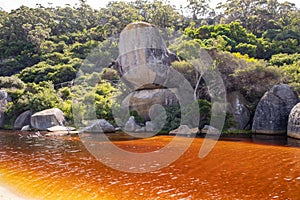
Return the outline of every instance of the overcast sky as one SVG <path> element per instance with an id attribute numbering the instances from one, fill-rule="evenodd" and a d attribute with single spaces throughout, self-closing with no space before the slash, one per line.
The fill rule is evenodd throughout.
<path id="1" fill-rule="evenodd" d="M 62 0 L 0 0 L 0 7 L 6 11 L 10 11 L 11 9 L 15 9 L 21 6 L 21 5 L 25 5 L 31 7 L 35 7 L 38 3 L 43 5 L 44 6 L 48 6 L 48 2 L 52 3 L 53 6 L 63 6 L 66 4 L 74 5 L 80 1 L 76 0 L 68 0 L 70 1 Z M 101 7 L 105 7 L 110 0 L 87 0 L 87 3 L 93 7 L 93 8 L 97 9 Z M 171 4 L 176 5 L 179 9 L 180 5 L 187 5 L 186 0 L 170 0 Z M 213 6 L 214 6 L 219 2 L 224 2 L 227 0 L 211 0 L 212 7 Z M 289 0 L 289 2 L 292 2 L 296 4 L 299 9 L 300 7 L 300 1 L 298 0 Z M 286 0 L 279 0 L 279 2 L 283 2 Z M 126 1 L 132 1 L 130 0 L 123 0 Z"/>

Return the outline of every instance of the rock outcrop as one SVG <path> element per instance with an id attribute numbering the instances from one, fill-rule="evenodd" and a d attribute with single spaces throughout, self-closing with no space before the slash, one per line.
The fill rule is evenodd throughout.
<path id="1" fill-rule="evenodd" d="M 145 65 L 157 73 L 156 64 L 161 64 L 166 66 L 170 66 L 173 61 L 178 60 L 177 56 L 169 51 L 166 46 L 160 33 L 158 28 L 148 23 L 144 22 L 135 22 L 126 26 L 120 35 L 119 50 L 119 56 L 117 62 L 118 72 L 122 75 L 131 71 L 135 72 L 135 67 L 145 66 Z M 163 72 L 162 74 L 155 74 L 158 76 L 164 76 Z"/>
<path id="2" fill-rule="evenodd" d="M 298 104 L 294 106 L 290 113 L 288 122 L 287 133 L 288 136 L 293 138 L 300 139 L 300 103 L 298 103 Z"/>
<path id="3" fill-rule="evenodd" d="M 130 94 L 124 99 L 123 104 L 125 106 L 129 107 L 129 110 L 134 110 L 138 112 L 138 114 L 146 120 L 150 120 L 149 111 L 151 107 L 152 106 L 156 104 L 164 106 L 169 105 L 175 105 L 179 104 L 176 96 L 171 90 L 167 89 L 153 89 L 151 90 L 141 90 L 135 91 Z"/>
<path id="4" fill-rule="evenodd" d="M 271 88 L 270 91 L 266 92 L 258 104 L 256 110 L 255 115 L 253 120 L 252 131 L 256 133 L 265 134 L 285 134 L 287 131 L 288 119 L 290 112 L 294 106 L 298 103 L 298 98 L 296 94 L 290 86 L 283 84 L 279 84 L 281 85 L 276 85 Z"/>
<path id="5" fill-rule="evenodd" d="M 99 119 L 95 120 L 92 120 L 90 123 L 90 125 L 83 129 L 81 132 L 94 133 L 111 133 L 115 132 L 115 130 L 114 126 L 104 119 Z"/>
<path id="6" fill-rule="evenodd" d="M 149 120 L 148 111 L 153 104 L 168 105 L 173 105 L 178 103 L 175 95 L 168 88 L 172 88 L 172 79 L 173 77 L 171 67 L 170 68 L 172 62 L 178 59 L 175 54 L 171 53 L 167 48 L 160 33 L 158 28 L 153 25 L 143 22 L 135 22 L 126 26 L 124 30 L 121 32 L 119 46 L 119 56 L 116 65 L 119 74 L 125 84 L 129 87 L 132 92 L 124 101 L 123 105 L 129 106 L 129 110 L 136 110 L 140 116 L 142 116 L 145 120 Z"/>
<path id="7" fill-rule="evenodd" d="M 30 125 L 31 115 L 31 111 L 29 110 L 27 111 L 26 111 L 20 114 L 17 118 L 14 123 L 14 129 L 19 130 L 21 130 L 24 126 L 29 125 Z"/>
<path id="8" fill-rule="evenodd" d="M 247 107 L 249 104 L 242 94 L 239 92 L 232 92 L 227 95 L 227 101 L 228 103 L 227 108 L 227 112 L 233 115 L 235 122 L 236 120 L 236 125 L 234 128 L 241 130 L 245 130 L 250 128 L 251 113 Z"/>
<path id="9" fill-rule="evenodd" d="M 9 97 L 8 93 L 4 90 L 0 90 L 0 127 L 3 127 L 4 125 L 5 118 L 4 117 L 4 113 L 6 106 L 9 101 Z"/>
<path id="10" fill-rule="evenodd" d="M 63 124 L 65 120 L 63 112 L 60 109 L 56 108 L 52 108 L 50 109 L 44 110 L 36 113 L 31 116 L 31 125 L 34 129 L 41 130 L 48 130 L 46 129 L 57 125 L 63 125 Z"/>

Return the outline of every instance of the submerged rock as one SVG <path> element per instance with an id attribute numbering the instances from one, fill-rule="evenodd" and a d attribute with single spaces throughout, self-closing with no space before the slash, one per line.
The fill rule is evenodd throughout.
<path id="1" fill-rule="evenodd" d="M 253 121 L 252 131 L 256 133 L 267 134 L 283 134 L 287 132 L 288 119 L 291 109 L 299 102 L 297 95 L 291 87 L 285 84 L 279 84 L 281 85 L 276 85 L 272 87 L 269 91 L 264 94 L 257 106 L 255 114 Z"/>
<path id="2" fill-rule="evenodd" d="M 63 112 L 60 109 L 56 108 L 52 108 L 50 109 L 44 110 L 36 113 L 31 116 L 31 125 L 34 129 L 41 130 L 48 130 L 46 129 L 57 125 L 63 125 L 63 124 L 65 120 Z"/>
<path id="3" fill-rule="evenodd" d="M 32 114 L 30 110 L 29 110 L 27 111 L 26 111 L 20 114 L 17 118 L 14 123 L 14 129 L 18 130 L 23 129 L 21 128 L 27 125 L 30 125 L 31 115 Z"/>
<path id="4" fill-rule="evenodd" d="M 294 106 L 290 113 L 288 123 L 287 134 L 288 136 L 293 138 L 300 139 L 300 103 L 299 103 L 295 106 Z"/>

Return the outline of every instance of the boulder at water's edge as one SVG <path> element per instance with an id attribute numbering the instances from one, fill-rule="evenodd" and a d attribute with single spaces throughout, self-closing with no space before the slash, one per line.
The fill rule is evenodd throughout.
<path id="1" fill-rule="evenodd" d="M 253 120 L 252 131 L 256 133 L 265 134 L 283 134 L 287 132 L 288 119 L 290 112 L 294 106 L 298 103 L 298 99 L 297 95 L 291 87 L 285 84 L 279 84 L 281 85 L 276 85 L 272 87 L 269 91 L 264 94 L 257 106 L 254 118 Z"/>
<path id="2" fill-rule="evenodd" d="M 92 133 L 111 133 L 115 132 L 115 130 L 114 126 L 104 119 L 96 119 L 98 120 L 93 120 L 91 121 L 89 126 L 85 128 L 83 132 Z"/>
<path id="3" fill-rule="evenodd" d="M 297 138 L 295 139 L 300 139 L 300 103 L 297 104 L 297 105 L 293 107 L 292 111 L 290 113 L 288 122 L 287 135 L 290 137 Z"/>
<path id="4" fill-rule="evenodd" d="M 36 113 L 31 116 L 31 124 L 34 129 L 41 130 L 48 130 L 46 129 L 57 125 L 63 125 L 63 124 L 65 120 L 63 112 L 60 109 L 56 108 L 52 108 L 50 109 L 44 110 Z"/>
<path id="5" fill-rule="evenodd" d="M 233 127 L 241 130 L 245 130 L 250 128 L 250 124 L 251 114 L 247 106 L 249 104 L 242 94 L 241 93 L 236 91 L 236 92 L 229 93 L 227 96 L 227 100 L 228 104 L 227 109 L 228 113 L 232 114 L 237 124 L 235 125 L 237 126 Z"/>
<path id="6" fill-rule="evenodd" d="M 145 130 L 146 128 L 146 132 L 154 132 L 158 131 L 158 128 L 156 124 L 151 121 L 147 121 L 145 125 L 146 125 Z"/>
<path id="7" fill-rule="evenodd" d="M 20 114 L 17 118 L 14 123 L 14 129 L 19 130 L 21 130 L 24 126 L 29 125 L 30 125 L 31 115 L 31 111 L 29 110 L 27 111 L 26 111 Z"/>
<path id="8" fill-rule="evenodd" d="M 129 132 L 133 132 L 138 128 L 140 128 L 136 123 L 134 116 L 130 116 L 127 122 L 125 123 L 124 130 Z"/>
<path id="9" fill-rule="evenodd" d="M 199 133 L 199 129 L 197 128 L 190 128 L 186 125 L 180 125 L 178 128 L 173 130 L 168 133 L 171 135 L 184 135 L 188 136 L 191 135 L 197 135 L 195 134 Z"/>

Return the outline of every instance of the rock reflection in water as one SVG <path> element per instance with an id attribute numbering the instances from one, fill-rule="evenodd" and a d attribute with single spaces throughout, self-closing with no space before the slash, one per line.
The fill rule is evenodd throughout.
<path id="1" fill-rule="evenodd" d="M 97 161 L 85 148 L 77 137 L 54 138 L 33 138 L 19 137 L 16 133 L 0 132 L 0 165 L 1 181 L 24 195 L 37 199 L 74 199 L 78 200 L 103 199 L 120 199 L 124 200 L 131 199 L 251 199 L 299 199 L 300 193 L 300 148 L 285 146 L 263 145 L 244 142 L 219 141 L 213 150 L 207 157 L 200 159 L 198 155 L 203 139 L 196 138 L 186 153 L 168 167 L 153 172 L 138 174 L 121 172 L 110 168 Z M 113 142 L 118 146 L 126 150 L 134 152 L 144 152 L 153 151 L 168 144 L 173 138 L 169 136 L 159 136 L 151 138 Z M 179 138 L 183 141 L 189 138 Z"/>
<path id="2" fill-rule="evenodd" d="M 286 136 L 287 135 L 267 135 L 255 134 L 253 135 L 252 136 L 252 142 L 255 143 L 260 144 L 277 145 L 283 146 L 296 147 L 300 147 L 300 140 L 298 139 L 291 138 Z"/>
<path id="3" fill-rule="evenodd" d="M 287 140 L 288 147 L 289 146 L 296 147 L 300 147 L 300 140 L 298 139 L 296 139 L 288 137 Z"/>
<path id="4" fill-rule="evenodd" d="M 287 136 L 285 135 L 267 135 L 257 134 L 253 134 L 252 137 L 252 141 L 255 143 L 259 144 L 263 144 L 280 145 L 286 145 L 287 143 Z"/>

